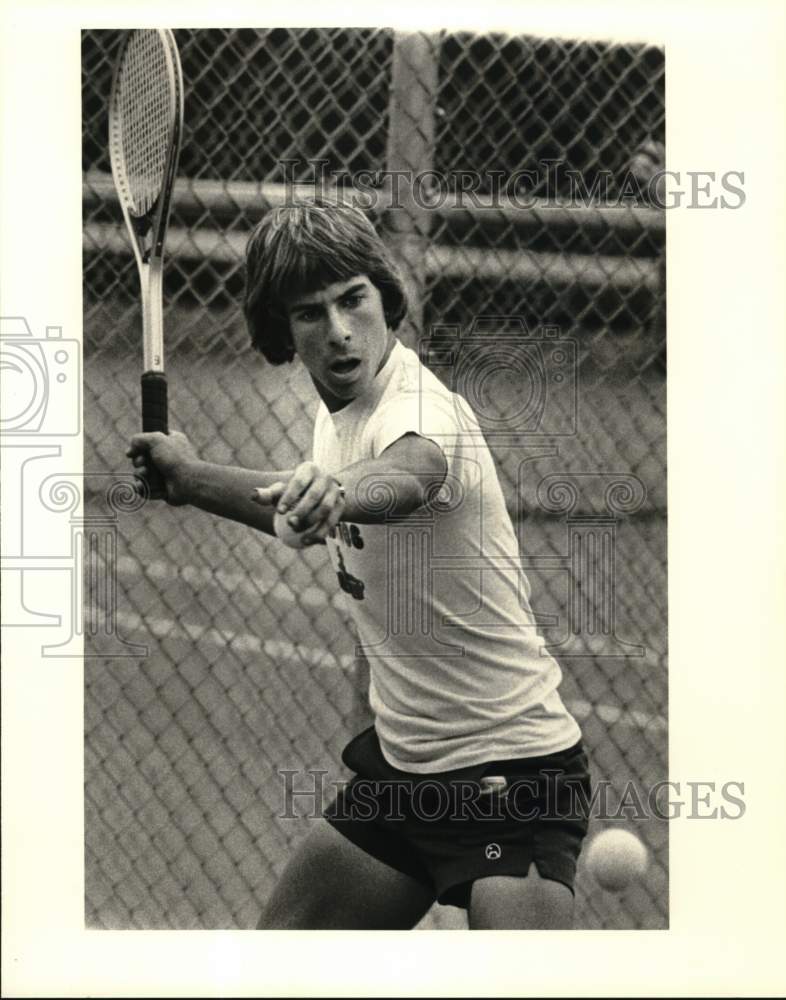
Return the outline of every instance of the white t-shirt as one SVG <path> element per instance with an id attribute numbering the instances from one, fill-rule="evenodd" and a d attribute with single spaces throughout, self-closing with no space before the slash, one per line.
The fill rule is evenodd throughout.
<path id="1" fill-rule="evenodd" d="M 370 701 L 383 754 L 394 768 L 428 774 L 498 759 L 538 756 L 570 747 L 581 737 L 579 727 L 559 698 L 560 668 L 546 650 L 529 605 L 529 582 L 518 564 L 519 548 L 489 450 L 468 404 L 444 385 L 398 340 L 369 391 L 332 415 L 321 402 L 314 427 L 313 461 L 331 475 L 361 460 L 374 459 L 401 436 L 413 432 L 438 443 L 447 460 L 448 474 L 437 502 L 402 519 L 374 525 L 341 523 L 326 543 L 370 667 Z M 389 508 L 390 490 L 381 483 L 368 489 L 369 502 Z"/>

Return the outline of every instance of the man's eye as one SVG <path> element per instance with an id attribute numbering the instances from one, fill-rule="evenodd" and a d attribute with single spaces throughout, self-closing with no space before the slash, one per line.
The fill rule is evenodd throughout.
<path id="1" fill-rule="evenodd" d="M 316 318 L 317 314 L 313 311 L 301 311 L 296 314 L 296 319 L 308 323 L 313 322 Z"/>
<path id="2" fill-rule="evenodd" d="M 347 296 L 344 300 L 343 299 L 345 307 L 352 309 L 358 307 L 363 300 L 363 296 L 359 294 Z"/>

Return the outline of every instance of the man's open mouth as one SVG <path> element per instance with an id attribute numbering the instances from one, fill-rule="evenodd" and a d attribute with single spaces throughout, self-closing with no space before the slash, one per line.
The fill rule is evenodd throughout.
<path id="1" fill-rule="evenodd" d="M 335 374 L 342 375 L 350 374 L 352 372 L 360 365 L 361 361 L 357 358 L 345 358 L 331 364 L 330 371 Z"/>

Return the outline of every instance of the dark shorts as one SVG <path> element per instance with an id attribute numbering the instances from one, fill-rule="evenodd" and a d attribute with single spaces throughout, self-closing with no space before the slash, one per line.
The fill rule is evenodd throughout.
<path id="1" fill-rule="evenodd" d="M 411 774 L 392 767 L 384 758 L 373 726 L 352 740 L 343 751 L 343 762 L 357 773 L 326 810 L 325 818 L 350 841 L 375 858 L 429 887 L 440 903 L 468 908 L 473 880 L 498 875 L 525 877 L 533 861 L 542 877 L 558 881 L 573 890 L 578 856 L 587 830 L 587 816 L 591 795 L 588 762 L 581 743 L 546 756 L 497 761 L 438 774 Z"/>

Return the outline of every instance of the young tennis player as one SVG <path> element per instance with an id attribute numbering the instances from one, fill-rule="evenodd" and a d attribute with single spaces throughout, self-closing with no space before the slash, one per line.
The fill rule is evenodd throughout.
<path id="1" fill-rule="evenodd" d="M 393 929 L 414 927 L 435 900 L 467 908 L 471 928 L 562 928 L 571 926 L 576 863 L 587 828 L 580 804 L 589 801 L 589 778 L 578 725 L 558 697 L 560 670 L 535 628 L 527 581 L 517 564 L 518 544 L 488 448 L 468 405 L 444 386 L 395 335 L 407 308 L 397 267 L 366 216 L 354 207 L 317 199 L 269 212 L 248 242 L 245 313 L 254 346 L 274 366 L 301 359 L 321 400 L 315 422 L 312 459 L 287 472 L 259 472 L 201 462 L 183 434 L 139 434 L 128 449 L 140 478 L 158 471 L 170 504 L 190 504 L 272 534 L 277 511 L 306 544 L 326 544 L 370 667 L 370 702 L 376 724 L 349 742 L 343 760 L 356 774 L 296 851 L 264 909 L 260 928 Z"/>

